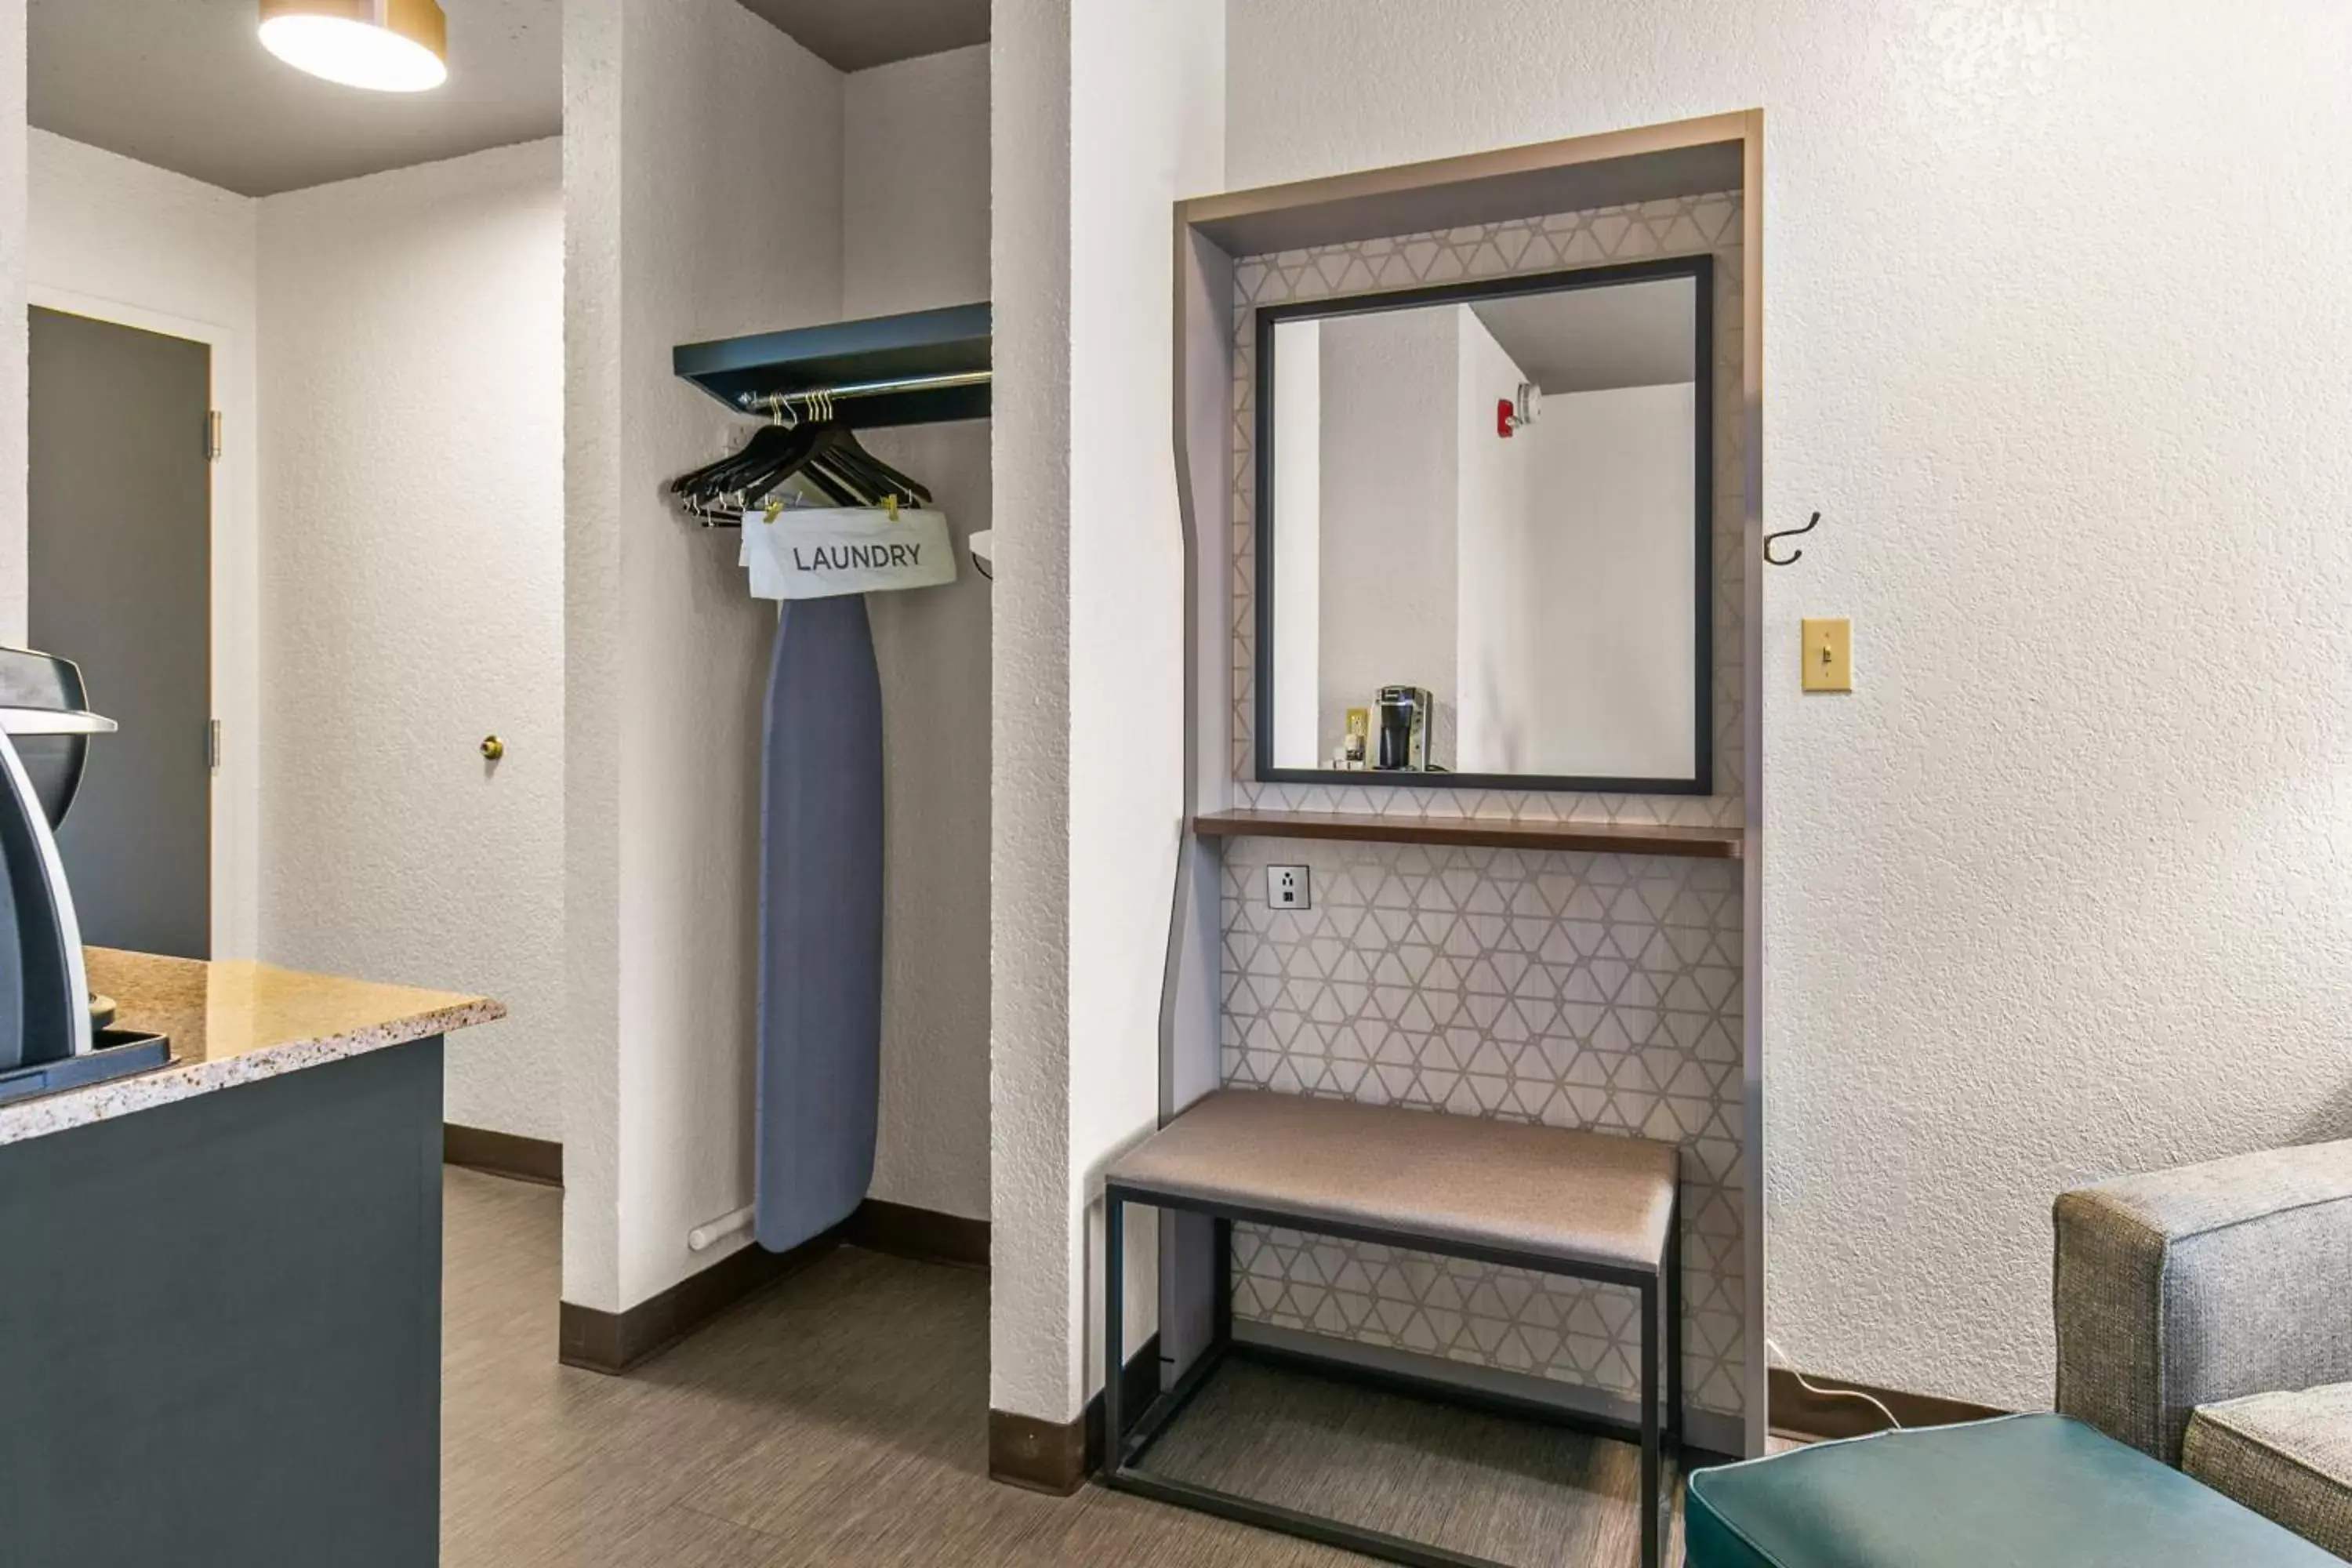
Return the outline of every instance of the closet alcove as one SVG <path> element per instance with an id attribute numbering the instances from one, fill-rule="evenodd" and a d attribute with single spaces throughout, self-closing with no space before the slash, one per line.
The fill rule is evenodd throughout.
<path id="1" fill-rule="evenodd" d="M 923 447 L 899 452 L 887 431 L 986 419 L 990 407 L 990 309 L 984 301 L 677 346 L 672 369 L 733 412 L 757 419 L 740 448 L 672 483 L 702 527 L 739 530 L 752 593 L 779 600 L 761 730 L 753 1203 L 697 1233 L 701 1247 L 745 1227 L 772 1253 L 787 1253 L 822 1236 L 920 1232 L 919 1209 L 873 1204 L 884 1129 L 885 1053 L 924 1044 L 906 1023 L 922 1005 L 905 992 L 929 980 L 931 943 L 916 929 L 929 914 L 936 858 L 890 832 L 890 811 L 919 829 L 940 817 L 939 790 L 958 774 L 935 726 L 898 724 L 894 744 L 885 739 L 893 712 L 932 690 L 936 650 L 929 618 L 975 575 L 969 534 L 956 539 L 925 480 L 863 446 L 867 434 L 919 468 Z M 985 1260 L 985 1241 L 939 1215 L 925 1255 Z M 985 852 L 985 814 L 961 848 Z M 801 569 L 807 557 L 841 564 Z"/>

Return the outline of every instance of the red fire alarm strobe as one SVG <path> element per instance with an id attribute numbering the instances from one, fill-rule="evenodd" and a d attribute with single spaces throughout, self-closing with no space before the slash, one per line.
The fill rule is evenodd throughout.
<path id="1" fill-rule="evenodd" d="M 1510 439 L 1517 428 L 1533 424 L 1540 413 L 1542 395 L 1541 388 L 1534 383 L 1520 383 L 1516 399 L 1498 399 L 1496 412 L 1496 433 L 1500 438 Z"/>

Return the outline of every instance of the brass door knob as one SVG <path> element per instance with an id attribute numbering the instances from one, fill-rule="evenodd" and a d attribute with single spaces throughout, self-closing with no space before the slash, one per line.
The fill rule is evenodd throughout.
<path id="1" fill-rule="evenodd" d="M 496 733 L 485 737 L 480 743 L 479 751 L 486 761 L 496 762 L 502 758 L 505 749 L 502 740 Z"/>

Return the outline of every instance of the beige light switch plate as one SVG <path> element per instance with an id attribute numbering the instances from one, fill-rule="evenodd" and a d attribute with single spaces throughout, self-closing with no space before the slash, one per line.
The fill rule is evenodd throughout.
<path id="1" fill-rule="evenodd" d="M 1807 618 L 1802 621 L 1802 689 L 1807 691 L 1849 692 L 1853 689 L 1851 647 L 1851 624 L 1849 618 Z"/>

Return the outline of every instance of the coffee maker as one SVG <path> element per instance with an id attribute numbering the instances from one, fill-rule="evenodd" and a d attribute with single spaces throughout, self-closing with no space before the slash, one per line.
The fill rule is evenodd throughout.
<path id="1" fill-rule="evenodd" d="M 0 1103 L 146 1070 L 167 1061 L 170 1043 L 164 1037 L 100 1026 L 89 993 L 79 926 L 54 831 L 70 808 L 83 774 L 90 736 L 114 731 L 114 721 L 89 710 L 79 668 L 69 660 L 26 649 L 0 648 Z"/>
<path id="2" fill-rule="evenodd" d="M 1374 767 L 1382 770 L 1426 772 L 1430 768 L 1429 745 L 1433 703 L 1430 690 L 1414 686 L 1392 685 L 1380 688 L 1374 716 Z"/>

